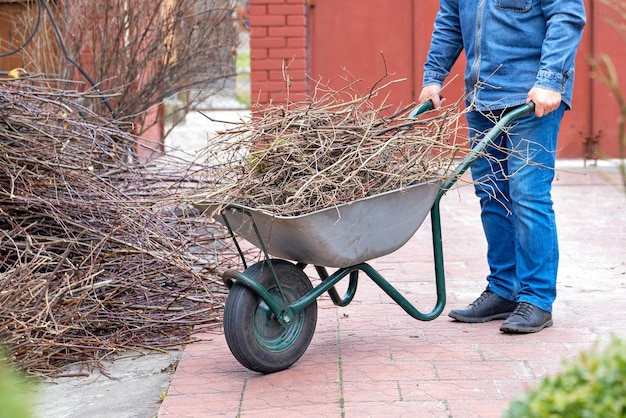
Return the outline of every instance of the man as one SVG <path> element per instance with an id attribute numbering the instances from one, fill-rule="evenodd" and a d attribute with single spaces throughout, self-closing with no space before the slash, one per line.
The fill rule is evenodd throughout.
<path id="1" fill-rule="evenodd" d="M 469 108 L 467 119 L 472 141 L 478 141 L 505 111 L 532 101 L 535 106 L 535 112 L 516 120 L 513 126 L 500 136 L 487 151 L 487 155 L 476 160 L 471 167 L 476 193 L 480 201 L 482 222 L 488 245 L 487 258 L 490 269 L 486 289 L 479 298 L 465 308 L 452 310 L 448 315 L 458 321 L 475 323 L 504 318 L 500 331 L 510 333 L 525 333 L 536 332 L 552 325 L 552 306 L 556 296 L 556 279 L 558 263 L 558 242 L 551 195 L 558 131 L 564 111 L 571 106 L 575 57 L 586 19 L 583 0 L 441 0 L 426 63 L 420 102 L 432 99 L 436 108 L 441 106 L 440 92 L 445 79 L 463 49 L 467 59 L 464 80 Z"/>

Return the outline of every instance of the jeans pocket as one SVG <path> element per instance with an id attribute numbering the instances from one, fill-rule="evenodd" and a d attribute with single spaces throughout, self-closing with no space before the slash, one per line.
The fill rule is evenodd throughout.
<path id="1" fill-rule="evenodd" d="M 496 7 L 500 9 L 505 10 L 519 12 L 526 12 L 530 10 L 532 4 L 532 0 L 494 0 Z"/>

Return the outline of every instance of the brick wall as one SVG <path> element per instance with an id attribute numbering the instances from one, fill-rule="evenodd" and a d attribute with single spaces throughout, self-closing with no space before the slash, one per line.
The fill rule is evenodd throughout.
<path id="1" fill-rule="evenodd" d="M 301 101 L 306 97 L 307 89 L 306 73 L 307 69 L 307 49 L 306 0 L 249 0 L 250 42 L 251 66 L 251 94 L 252 102 L 264 105 L 283 102 L 288 96 L 292 102 Z"/>

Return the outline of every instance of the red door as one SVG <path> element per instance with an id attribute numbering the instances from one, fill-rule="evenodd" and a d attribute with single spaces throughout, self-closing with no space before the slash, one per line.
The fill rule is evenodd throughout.
<path id="1" fill-rule="evenodd" d="M 607 56 L 615 69 L 615 73 L 622 96 L 626 97 L 626 15 L 622 14 L 598 1 L 593 1 L 591 7 L 587 8 L 588 12 L 592 10 L 592 15 L 588 16 L 588 23 L 593 29 L 590 44 L 591 53 L 596 57 Z M 618 123 L 620 115 L 616 97 L 613 91 L 600 81 L 592 73 L 590 88 L 591 105 L 590 112 L 590 137 L 596 141 L 600 156 L 609 156 L 618 157 Z M 622 13 L 626 10 L 622 4 Z"/>
<path id="2" fill-rule="evenodd" d="M 355 86 L 358 95 L 366 95 L 375 85 L 380 86 L 394 80 L 405 78 L 408 80 L 393 86 L 389 98 L 379 98 L 377 105 L 382 101 L 397 106 L 412 103 L 415 72 L 413 67 L 412 38 L 413 33 L 412 0 L 394 0 L 393 8 L 376 0 L 314 0 L 309 4 L 310 18 L 310 75 L 314 81 L 320 81 L 335 90 L 343 88 L 347 83 L 360 80 Z"/>
<path id="3" fill-rule="evenodd" d="M 431 8 L 429 17 L 416 19 L 416 14 L 422 13 L 425 7 L 419 3 L 432 3 L 433 7 L 439 4 L 435 1 L 394 0 L 392 7 L 390 2 L 379 0 L 311 0 L 309 4 L 309 74 L 313 80 L 312 87 L 317 80 L 335 90 L 345 87 L 349 81 L 361 80 L 355 86 L 358 95 L 367 95 L 373 87 L 379 87 L 393 81 L 405 79 L 385 89 L 383 94 L 374 101 L 378 106 L 383 103 L 390 105 L 392 110 L 414 102 L 421 83 L 421 69 L 418 58 L 424 59 L 427 49 L 427 37 L 419 37 L 416 28 L 422 25 L 431 27 L 436 7 Z"/>
<path id="4" fill-rule="evenodd" d="M 434 19 L 440 2 L 434 0 L 396 0 L 392 2 L 379 0 L 309 0 L 309 75 L 335 89 L 343 88 L 347 83 L 341 79 L 363 79 L 357 86 L 359 95 L 366 94 L 385 74 L 384 56 L 389 74 L 380 84 L 405 77 L 404 82 L 392 86 L 390 96 L 385 98 L 385 102 L 396 108 L 416 101 L 421 86 L 422 68 L 428 50 Z M 617 124 L 618 112 L 615 99 L 608 89 L 592 78 L 588 63 L 589 57 L 600 52 L 609 53 L 616 65 L 623 92 L 626 91 L 626 67 L 625 42 L 607 21 L 611 15 L 606 9 L 597 6 L 598 1 L 586 0 L 588 21 L 577 59 L 576 76 L 573 109 L 567 112 L 561 128 L 558 156 L 562 158 L 579 158 L 584 156 L 584 142 L 597 137 L 601 151 L 613 157 L 617 156 Z M 451 72 L 444 94 L 450 100 L 456 100 L 462 97 L 464 60 L 462 56 Z"/>
<path id="5" fill-rule="evenodd" d="M 396 80 L 406 79 L 385 89 L 385 93 L 374 102 L 378 105 L 384 103 L 390 105 L 392 110 L 415 102 L 421 86 L 422 67 L 430 42 L 430 34 L 438 5 L 438 1 L 410 0 L 395 0 L 391 2 L 376 0 L 310 0 L 309 5 L 309 74 L 313 80 L 311 90 L 317 80 L 335 90 L 345 87 L 349 81 L 362 80 L 355 85 L 358 95 L 367 95 L 371 89 Z M 461 80 L 455 80 L 456 92 L 451 86 L 448 91 L 451 97 L 460 97 L 462 90 Z"/>

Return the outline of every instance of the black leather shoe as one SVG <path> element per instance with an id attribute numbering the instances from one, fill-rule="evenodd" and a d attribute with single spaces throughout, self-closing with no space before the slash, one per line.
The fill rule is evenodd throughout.
<path id="1" fill-rule="evenodd" d="M 520 302 L 515 310 L 502 324 L 500 330 L 506 333 L 530 333 L 537 332 L 545 328 L 553 325 L 552 317 L 551 313 L 543 310 L 532 304 L 525 302 Z"/>
<path id="2" fill-rule="evenodd" d="M 507 318 L 512 314 L 518 304 L 505 299 L 490 290 L 485 290 L 479 298 L 464 308 L 452 310 L 449 314 L 450 317 L 458 321 L 470 323 L 480 323 L 498 319 L 503 319 Z"/>

